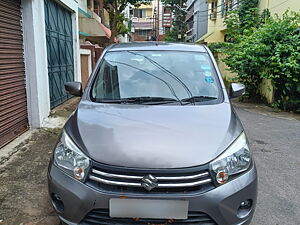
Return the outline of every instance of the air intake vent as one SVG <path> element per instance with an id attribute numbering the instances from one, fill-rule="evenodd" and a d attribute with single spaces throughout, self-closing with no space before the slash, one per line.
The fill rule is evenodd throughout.
<path id="1" fill-rule="evenodd" d="M 117 168 L 94 165 L 92 168 L 88 178 L 87 184 L 100 189 L 105 189 L 111 191 L 125 192 L 160 193 L 167 193 L 171 192 L 176 193 L 183 193 L 197 191 L 207 191 L 215 187 L 214 186 L 207 167 L 202 167 L 185 169 L 153 170 L 143 170 L 135 169 Z"/>
<path id="2" fill-rule="evenodd" d="M 81 225 L 89 225 L 104 224 L 108 225 L 117 224 L 128 225 L 135 224 L 139 225 L 158 224 L 163 224 L 182 225 L 186 224 L 201 225 L 217 225 L 210 216 L 206 214 L 201 212 L 189 212 L 188 217 L 188 219 L 184 220 L 176 220 L 171 222 L 167 220 L 149 219 L 141 219 L 137 220 L 122 218 L 110 218 L 108 209 L 94 209 L 86 216 L 80 224 Z"/>

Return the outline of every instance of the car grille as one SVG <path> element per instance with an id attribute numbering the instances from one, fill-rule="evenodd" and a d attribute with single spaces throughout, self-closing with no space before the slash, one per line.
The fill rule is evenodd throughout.
<path id="1" fill-rule="evenodd" d="M 87 184 L 96 188 L 111 191 L 115 191 L 127 193 L 138 193 L 136 192 L 145 193 L 182 193 L 198 191 L 203 192 L 213 189 L 215 187 L 211 178 L 208 167 L 204 166 L 185 169 L 174 169 L 152 170 L 146 170 L 123 168 L 120 167 L 104 166 L 100 164 L 94 164 L 88 176 Z M 151 187 L 148 189 L 148 184 Z"/>
<path id="2" fill-rule="evenodd" d="M 188 217 L 188 219 L 184 220 L 170 220 L 164 219 L 166 220 L 158 219 L 140 219 L 118 218 L 110 218 L 108 209 L 95 209 L 88 213 L 87 215 L 82 221 L 79 225 L 112 225 L 110 224 L 119 225 L 129 225 L 133 224 L 140 225 L 158 225 L 156 224 L 163 225 L 171 224 L 174 225 L 189 224 L 198 225 L 217 225 L 210 216 L 204 213 L 200 212 L 189 212 Z"/>

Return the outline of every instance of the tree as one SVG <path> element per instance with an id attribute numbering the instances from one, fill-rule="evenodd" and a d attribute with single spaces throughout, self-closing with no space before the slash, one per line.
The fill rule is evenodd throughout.
<path id="1" fill-rule="evenodd" d="M 251 34 L 245 34 L 240 37 L 239 43 L 232 45 L 230 51 L 227 51 L 227 56 L 225 60 L 231 71 L 238 74 L 238 80 L 246 85 L 249 98 L 260 96 L 259 85 L 264 78 L 271 80 L 273 86 L 275 91 L 274 101 L 274 106 L 286 110 L 291 110 L 300 112 L 300 29 L 300 13 L 290 13 L 286 12 L 282 18 L 277 17 L 268 19 L 265 24 L 256 29 L 252 30 Z"/>
<path id="2" fill-rule="evenodd" d="M 172 9 L 174 16 L 172 26 L 170 30 L 171 31 L 166 32 L 165 42 L 166 41 L 174 41 L 172 42 L 179 41 L 184 41 L 184 35 L 187 31 L 187 27 L 185 21 L 186 16 L 187 12 L 183 9 L 186 4 L 187 0 L 161 0 L 161 1 L 164 5 L 168 5 L 172 7 Z"/>
<path id="3" fill-rule="evenodd" d="M 109 14 L 110 22 L 111 36 L 109 42 L 110 43 L 114 43 L 115 39 L 117 35 L 127 33 L 128 31 L 125 26 L 124 24 L 125 18 L 123 14 L 123 12 L 128 4 L 130 4 L 137 7 L 141 5 L 142 4 L 146 4 L 152 1 L 150 0 L 103 0 L 103 7 Z"/>
<path id="4" fill-rule="evenodd" d="M 259 0 L 243 0 L 240 5 L 238 9 L 238 13 L 240 20 L 241 27 L 242 29 L 246 29 L 250 27 L 254 27 L 257 25 L 254 23 L 252 23 L 252 21 L 256 21 L 250 18 L 256 17 L 255 18 L 259 15 L 258 8 L 257 10 Z M 249 24 L 249 18 L 251 21 Z"/>
<path id="5" fill-rule="evenodd" d="M 240 5 L 237 9 L 227 12 L 226 15 L 224 22 L 227 28 L 226 33 L 226 41 L 231 42 L 239 42 L 239 40 L 240 36 L 246 34 L 246 33 L 251 34 L 252 30 L 258 28 L 262 23 L 261 17 L 259 13 L 258 4 L 258 0 L 245 0 L 241 1 Z"/>

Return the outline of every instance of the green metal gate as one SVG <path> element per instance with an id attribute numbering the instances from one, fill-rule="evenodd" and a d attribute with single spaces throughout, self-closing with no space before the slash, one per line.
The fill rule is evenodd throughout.
<path id="1" fill-rule="evenodd" d="M 73 46 L 73 40 L 71 12 L 64 8 L 53 0 L 44 0 L 45 4 L 45 15 L 46 33 L 47 47 L 48 69 L 51 109 L 61 104 L 71 97 L 65 92 L 64 87 L 65 82 L 72 81 L 74 80 L 74 69 Z"/>

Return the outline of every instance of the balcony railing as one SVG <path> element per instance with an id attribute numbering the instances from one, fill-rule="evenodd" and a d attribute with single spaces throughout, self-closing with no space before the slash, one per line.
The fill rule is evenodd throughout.
<path id="1" fill-rule="evenodd" d="M 132 19 L 132 22 L 153 22 L 153 18 L 151 17 L 140 18 L 136 17 L 132 17 L 131 21 Z"/>

